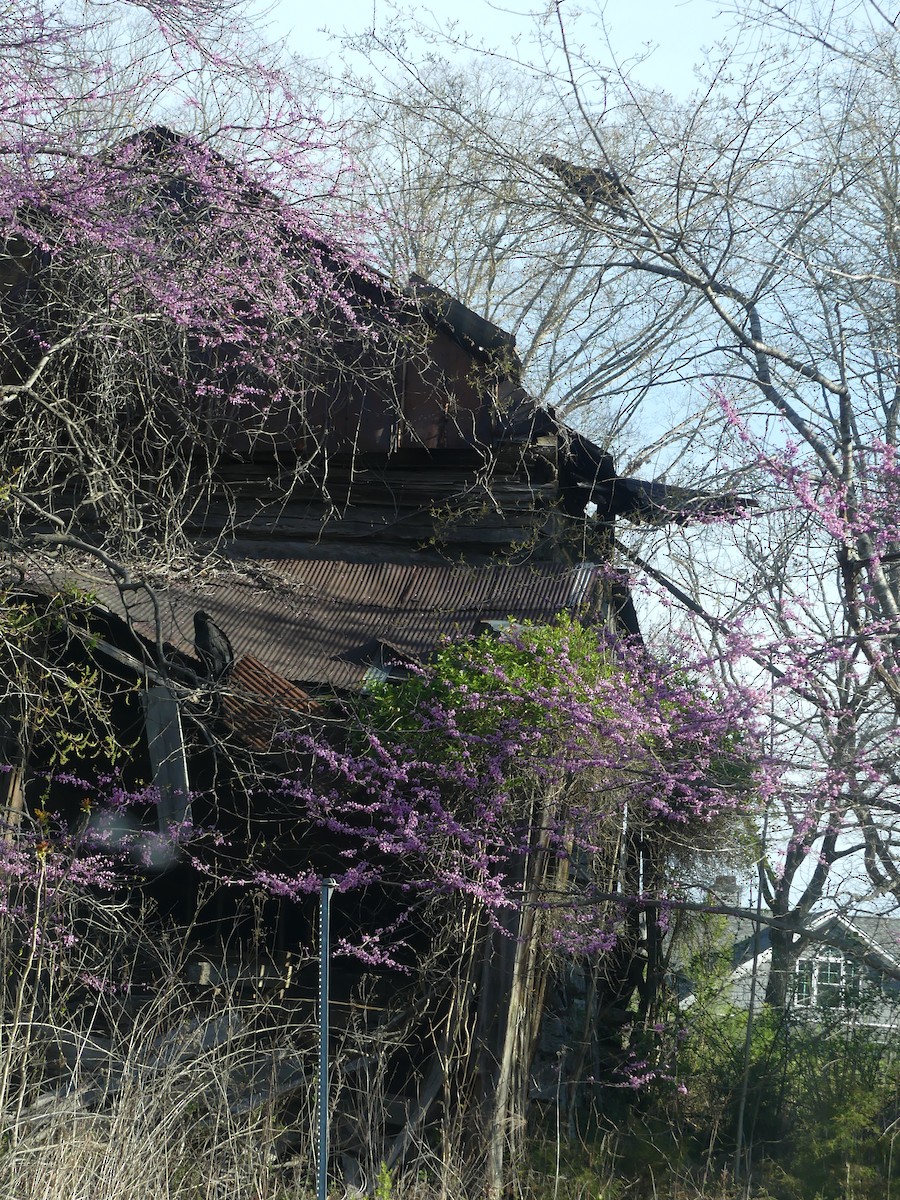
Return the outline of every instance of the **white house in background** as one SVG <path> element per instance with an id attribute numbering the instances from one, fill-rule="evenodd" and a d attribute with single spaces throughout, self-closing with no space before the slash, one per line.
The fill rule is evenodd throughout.
<path id="1" fill-rule="evenodd" d="M 823 1019 L 829 1014 L 841 1014 L 858 1025 L 884 1029 L 900 1025 L 900 918 L 870 913 L 866 914 L 824 914 L 808 922 L 788 990 L 790 1010 L 797 1018 Z M 757 931 L 750 920 L 727 918 L 727 936 L 733 948 L 731 972 L 723 982 L 717 1000 L 726 1005 L 747 1009 L 753 995 L 756 1006 L 763 1003 L 773 958 L 768 926 L 762 923 Z M 681 1008 L 689 1008 L 697 999 L 690 983 L 682 986 Z M 731 898 L 723 896 L 731 877 L 716 880 L 719 902 L 731 903 Z"/>

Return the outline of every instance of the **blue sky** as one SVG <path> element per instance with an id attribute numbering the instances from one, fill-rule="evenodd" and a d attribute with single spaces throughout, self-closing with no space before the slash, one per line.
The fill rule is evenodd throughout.
<path id="1" fill-rule="evenodd" d="M 640 79 L 682 95 L 690 90 L 693 79 L 692 66 L 703 59 L 703 50 L 727 34 L 727 19 L 718 15 L 719 5 L 713 0 L 608 0 L 593 7 L 601 14 L 615 55 L 622 64 L 651 48 L 653 53 L 637 72 Z M 291 48 L 301 55 L 318 58 L 341 54 L 336 38 L 343 34 L 359 34 L 372 27 L 373 17 L 379 26 L 390 17 L 394 7 L 386 0 L 328 0 L 320 5 L 303 0 L 277 0 L 269 11 L 276 31 L 288 34 Z M 464 33 L 503 53 L 516 44 L 523 58 L 531 53 L 529 38 L 534 21 L 527 14 L 530 5 L 509 0 L 455 0 L 416 8 L 417 14 L 430 24 L 445 28 L 455 22 L 459 33 Z M 591 49 L 600 61 L 608 61 L 610 55 L 599 27 L 593 35 Z"/>

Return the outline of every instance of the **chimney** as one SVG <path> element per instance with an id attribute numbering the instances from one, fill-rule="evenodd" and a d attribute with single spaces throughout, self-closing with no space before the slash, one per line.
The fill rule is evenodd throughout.
<path id="1" fill-rule="evenodd" d="M 710 898 L 712 902 L 734 907 L 739 906 L 740 892 L 735 875 L 717 875 L 710 889 Z"/>

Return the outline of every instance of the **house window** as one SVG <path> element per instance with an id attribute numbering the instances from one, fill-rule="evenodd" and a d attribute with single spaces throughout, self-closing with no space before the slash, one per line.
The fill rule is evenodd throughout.
<path id="1" fill-rule="evenodd" d="M 813 973 L 814 964 L 812 960 L 805 959 L 798 961 L 796 969 L 795 994 L 795 1003 L 801 1007 L 810 1007 L 813 1003 Z"/>
<path id="2" fill-rule="evenodd" d="M 830 955 L 826 957 L 802 958 L 797 962 L 795 979 L 794 998 L 795 1005 L 802 1008 L 843 1009 L 854 1006 L 858 1002 L 860 974 L 858 965 L 839 955 Z"/>

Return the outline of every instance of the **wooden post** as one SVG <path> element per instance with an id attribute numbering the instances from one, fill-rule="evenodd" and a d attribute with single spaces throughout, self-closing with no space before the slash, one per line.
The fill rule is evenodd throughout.
<path id="1" fill-rule="evenodd" d="M 159 793 L 158 814 L 159 831 L 164 836 L 168 834 L 170 827 L 180 825 L 191 818 L 190 789 L 183 733 L 178 699 L 171 689 L 163 685 L 149 687 L 143 694 L 147 743 L 153 774 L 153 782 Z"/>
<path id="2" fill-rule="evenodd" d="M 558 795 L 544 799 L 541 808 L 541 823 L 535 830 L 534 844 L 525 861 L 523 891 L 509 994 L 509 1002 L 498 1075 L 492 1109 L 487 1158 L 487 1193 L 491 1200 L 498 1200 L 503 1191 L 507 1149 L 514 1155 L 522 1145 L 530 1066 L 542 1016 L 548 969 L 546 955 L 541 944 L 543 920 L 538 901 L 551 873 L 556 872 L 559 888 L 565 885 L 566 866 L 547 854 L 550 843 L 551 814 L 557 807 Z"/>
<path id="3" fill-rule="evenodd" d="M 15 718 L 4 719 L 4 725 L 10 730 L 4 738 L 10 769 L 7 779 L 5 809 L 3 816 L 4 831 L 3 836 L 5 841 L 12 842 L 20 829 L 25 809 L 25 783 L 31 733 L 27 710 L 27 701 L 25 696 L 19 696 L 20 713 L 17 721 Z M 10 703 L 8 699 L 3 707 L 8 709 Z"/>

